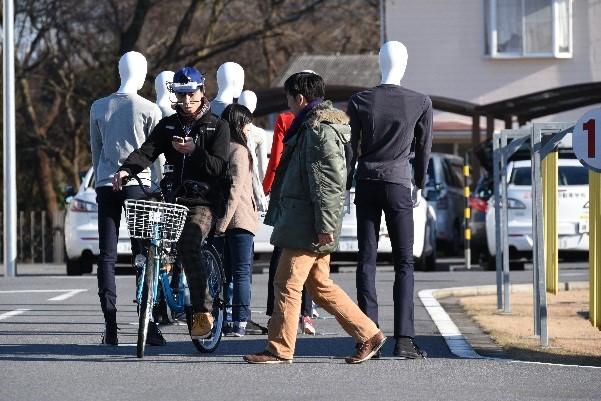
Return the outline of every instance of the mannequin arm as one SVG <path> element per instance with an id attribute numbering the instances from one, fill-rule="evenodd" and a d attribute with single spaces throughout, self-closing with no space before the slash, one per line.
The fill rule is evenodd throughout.
<path id="1" fill-rule="evenodd" d="M 412 185 L 411 197 L 412 199 L 413 206 L 414 208 L 419 206 L 420 203 L 422 190 Z"/>

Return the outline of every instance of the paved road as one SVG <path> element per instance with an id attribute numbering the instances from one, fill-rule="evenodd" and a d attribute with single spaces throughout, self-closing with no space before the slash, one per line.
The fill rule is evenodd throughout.
<path id="1" fill-rule="evenodd" d="M 352 353 L 354 343 L 325 312 L 315 322 L 319 336 L 299 336 L 295 361 L 290 365 L 261 366 L 242 363 L 241 355 L 263 349 L 266 337 L 224 338 L 215 354 L 201 355 L 195 350 L 182 326 L 169 326 L 161 328 L 168 342 L 166 347 L 148 347 L 145 359 L 135 358 L 136 314 L 135 305 L 131 302 L 134 285 L 132 275 L 118 275 L 119 337 L 122 347 L 99 346 L 102 317 L 98 302 L 95 276 L 69 277 L 64 275 L 64 265 L 30 266 L 19 266 L 20 276 L 14 278 L 0 277 L 0 400 L 39 399 L 43 400 L 164 399 L 204 400 L 208 399 L 255 400 L 305 399 L 314 400 L 480 400 L 568 400 L 598 400 L 601 392 L 601 370 L 592 368 L 535 364 L 487 359 L 461 359 L 452 354 L 431 318 L 416 295 L 416 317 L 417 341 L 428 353 L 428 360 L 400 360 L 385 358 L 350 367 L 341 358 Z M 416 292 L 427 289 L 495 284 L 495 272 L 457 271 L 416 273 Z M 393 275 L 390 266 L 382 266 L 377 278 L 379 290 L 381 325 L 386 334 L 392 335 L 392 289 Z M 265 325 L 267 319 L 264 314 L 267 274 L 253 274 L 253 320 Z M 582 265 L 571 264 L 561 269 L 560 281 L 586 281 L 589 273 Z M 340 272 L 332 275 L 334 280 L 354 298 L 355 294 L 352 268 L 341 267 Z M 511 273 L 513 283 L 532 282 L 532 271 Z M 393 342 L 391 337 L 383 349 L 386 356 L 391 356 Z M 459 260 L 443 260 L 442 267 L 460 266 Z"/>

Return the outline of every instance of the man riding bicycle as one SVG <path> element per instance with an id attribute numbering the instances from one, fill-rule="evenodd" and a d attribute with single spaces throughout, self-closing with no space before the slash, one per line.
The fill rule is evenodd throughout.
<path id="1" fill-rule="evenodd" d="M 210 104 L 204 93 L 204 79 L 201 73 L 192 67 L 183 67 L 174 74 L 173 83 L 168 84 L 168 90 L 176 94 L 175 114 L 164 118 L 160 121 L 140 148 L 131 153 L 114 176 L 113 189 L 120 190 L 123 178 L 140 172 L 155 161 L 163 153 L 167 163 L 173 166 L 172 182 L 175 189 L 183 182 L 193 182 L 177 193 L 177 203 L 187 206 L 189 210 L 182 233 L 177 245 L 177 250 L 187 277 L 193 311 L 193 321 L 190 333 L 192 339 L 202 339 L 210 336 L 213 325 L 213 317 L 210 312 L 212 305 L 208 303 L 206 273 L 202 267 L 201 246 L 213 225 L 222 201 L 220 178 L 225 174 L 229 152 L 230 134 L 228 124 L 211 113 Z"/>

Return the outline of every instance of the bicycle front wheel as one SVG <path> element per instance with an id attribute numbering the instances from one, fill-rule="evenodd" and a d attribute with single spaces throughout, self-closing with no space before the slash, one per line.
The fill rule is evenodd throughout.
<path id="1" fill-rule="evenodd" d="M 206 339 L 196 339 L 192 340 L 197 350 L 203 353 L 210 353 L 214 352 L 220 342 L 224 325 L 225 309 L 225 276 L 221 259 L 214 247 L 210 245 L 204 244 L 201 249 L 202 259 L 207 278 L 207 292 L 212 301 L 212 308 L 211 312 L 214 319 L 212 332 L 210 337 Z M 189 329 L 191 327 L 192 319 L 192 313 L 189 309 L 186 314 Z"/>
<path id="2" fill-rule="evenodd" d="M 155 270 L 155 256 L 158 248 L 149 245 L 146 261 L 146 266 L 144 270 L 143 285 L 139 308 L 139 325 L 138 330 L 137 353 L 137 358 L 143 358 L 145 349 L 149 323 L 153 308 L 155 295 L 154 292 Z"/>

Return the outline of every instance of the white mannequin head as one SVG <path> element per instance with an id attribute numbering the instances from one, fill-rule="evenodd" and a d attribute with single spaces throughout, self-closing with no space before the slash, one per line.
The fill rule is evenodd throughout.
<path id="1" fill-rule="evenodd" d="M 383 44 L 380 50 L 379 57 L 379 61 L 382 77 L 381 84 L 389 84 L 400 85 L 401 79 L 403 78 L 407 64 L 408 58 L 407 48 L 401 43 L 397 41 L 390 41 Z"/>
<path id="2" fill-rule="evenodd" d="M 250 111 L 252 113 L 255 111 L 257 103 L 257 98 L 256 94 L 252 91 L 248 90 L 244 90 L 240 95 L 238 99 L 238 103 L 247 107 Z"/>
<path id="3" fill-rule="evenodd" d="M 167 83 L 173 82 L 174 72 L 170 71 L 164 71 L 159 73 L 155 79 L 155 89 L 157 96 L 156 103 L 160 106 L 165 106 L 170 107 L 172 103 L 176 102 L 176 98 L 170 99 L 170 93 L 167 88 Z"/>
<path id="4" fill-rule="evenodd" d="M 131 51 L 124 54 L 120 59 L 118 67 L 121 80 L 121 85 L 117 93 L 135 93 L 142 88 L 143 84 L 144 84 L 147 72 L 147 61 L 142 54 L 134 51 Z"/>
<path id="5" fill-rule="evenodd" d="M 217 79 L 218 91 L 216 99 L 226 103 L 232 103 L 234 98 L 238 98 L 242 91 L 244 83 L 244 69 L 239 64 L 232 62 L 227 62 L 218 67 L 216 78 Z"/>

